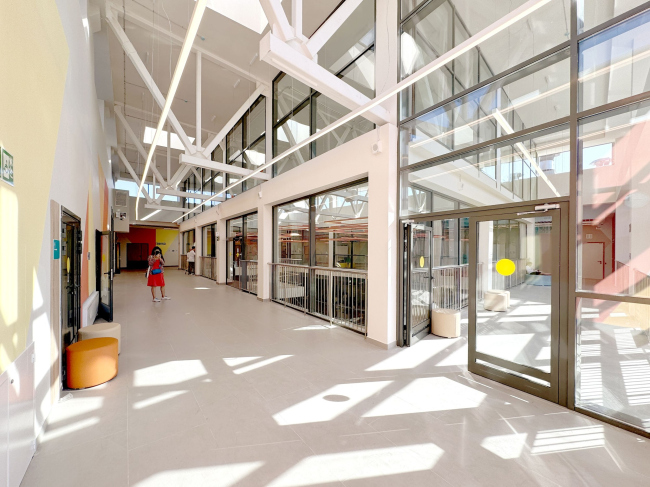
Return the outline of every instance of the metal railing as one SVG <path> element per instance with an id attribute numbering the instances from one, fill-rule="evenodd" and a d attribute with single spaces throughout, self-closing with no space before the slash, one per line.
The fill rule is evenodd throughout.
<path id="1" fill-rule="evenodd" d="M 258 291 L 258 261 L 253 261 L 241 260 L 240 289 L 257 295 Z"/>
<path id="2" fill-rule="evenodd" d="M 526 259 L 519 259 L 515 261 L 516 266 L 514 273 L 508 276 L 501 275 L 496 270 L 496 263 L 491 263 L 491 270 L 492 274 L 491 278 L 491 289 L 506 290 L 522 284 L 525 282 L 526 274 Z"/>
<path id="3" fill-rule="evenodd" d="M 467 263 L 462 265 L 438 267 L 432 269 L 431 288 L 431 309 L 441 308 L 459 310 L 468 306 L 469 302 L 469 267 Z M 479 299 L 483 297 L 482 272 L 483 268 L 483 264 L 479 263 L 477 267 L 477 294 Z"/>
<path id="4" fill-rule="evenodd" d="M 272 300 L 327 320 L 332 323 L 358 332 L 367 335 L 368 274 L 364 271 L 334 268 L 314 267 L 298 265 L 277 263 L 271 263 L 272 293 Z"/>
<path id="5" fill-rule="evenodd" d="M 179 268 L 183 270 L 187 271 L 188 266 L 187 263 L 187 256 L 188 255 L 185 254 L 181 255 L 180 264 Z"/>
<path id="6" fill-rule="evenodd" d="M 217 257 L 210 257 L 202 256 L 204 257 L 199 257 L 200 261 L 200 272 L 202 276 L 217 281 Z"/>

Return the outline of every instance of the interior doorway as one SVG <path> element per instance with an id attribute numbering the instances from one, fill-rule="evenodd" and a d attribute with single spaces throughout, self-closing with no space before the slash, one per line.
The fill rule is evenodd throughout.
<path id="1" fill-rule="evenodd" d="M 566 404 L 569 363 L 565 339 L 568 327 L 566 293 L 568 278 L 568 265 L 562 263 L 567 257 L 567 211 L 564 204 L 525 205 L 493 210 L 455 211 L 436 219 L 422 218 L 405 222 L 402 235 L 404 244 L 402 300 L 403 310 L 399 336 L 401 345 L 410 346 L 431 333 L 440 334 L 439 323 L 446 322 L 442 314 L 455 320 L 458 337 L 467 349 L 467 367 L 470 372 L 561 404 Z"/>
<path id="2" fill-rule="evenodd" d="M 61 247 L 60 251 L 61 275 L 61 388 L 67 383 L 66 364 L 66 348 L 77 340 L 77 334 L 81 324 L 81 305 L 80 301 L 81 283 L 81 258 L 83 251 L 83 237 L 80 224 L 80 219 L 63 208 L 61 215 L 61 232 L 60 237 Z"/>

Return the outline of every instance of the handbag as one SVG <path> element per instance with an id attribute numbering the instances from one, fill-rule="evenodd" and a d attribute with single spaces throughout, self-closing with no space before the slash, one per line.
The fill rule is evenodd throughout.
<path id="1" fill-rule="evenodd" d="M 162 270 L 160 269 L 153 269 L 151 272 L 151 274 L 156 275 L 162 273 Z"/>

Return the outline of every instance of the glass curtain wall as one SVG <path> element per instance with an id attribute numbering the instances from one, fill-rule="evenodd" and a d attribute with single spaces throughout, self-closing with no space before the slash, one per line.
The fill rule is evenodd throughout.
<path id="1" fill-rule="evenodd" d="M 575 387 L 568 404 L 584 412 L 650 432 L 650 276 L 646 208 L 650 201 L 650 160 L 646 133 L 650 112 L 650 13 L 645 2 L 577 0 L 573 11 L 569 0 L 552 0 L 532 14 L 400 93 L 400 216 L 432 214 L 455 209 L 448 201 L 457 201 L 466 206 L 483 207 L 530 201 L 568 201 L 578 231 L 569 233 L 570 269 L 569 312 L 570 333 L 575 336 L 575 363 L 569 363 L 570 373 L 575 373 Z M 402 79 L 522 4 L 439 0 L 401 0 L 400 66 Z M 493 233 L 502 237 L 504 247 L 492 251 L 518 259 L 535 260 L 527 248 L 512 256 L 521 228 L 509 221 L 497 221 Z M 441 247 L 457 248 L 452 238 L 454 222 L 440 223 Z M 444 251 L 456 262 L 452 251 Z"/>
<path id="2" fill-rule="evenodd" d="M 216 257 L 216 224 L 212 224 L 203 227 L 202 232 L 203 233 L 202 238 L 202 255 L 205 257 Z"/>
<path id="3" fill-rule="evenodd" d="M 273 158 L 350 112 L 348 109 L 286 74 L 280 73 L 273 83 Z M 318 63 L 369 98 L 373 98 L 375 93 L 374 62 L 375 22 L 375 0 L 363 0 L 361 4 L 343 24 L 336 35 L 331 38 L 319 52 Z M 311 159 L 351 140 L 373 129 L 375 125 L 360 116 L 273 165 L 274 176 L 281 174 Z"/>

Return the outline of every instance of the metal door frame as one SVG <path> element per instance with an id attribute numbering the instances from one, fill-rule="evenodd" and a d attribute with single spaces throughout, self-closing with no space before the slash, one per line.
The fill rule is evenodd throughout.
<path id="1" fill-rule="evenodd" d="M 101 241 L 96 242 L 96 256 L 99 260 L 99 273 L 97 278 L 99 297 L 98 315 L 109 322 L 113 322 L 113 309 L 114 305 L 113 296 L 113 287 L 115 263 L 114 252 L 115 252 L 114 239 L 114 231 L 109 231 L 97 232 L 97 236 L 100 240 L 104 236 L 108 236 L 108 247 L 106 251 L 109 257 L 109 271 L 102 274 L 107 274 L 109 277 L 109 304 L 107 305 L 102 302 L 101 291 L 101 282 L 102 268 L 101 264 L 102 252 L 102 245 Z"/>
<path id="2" fill-rule="evenodd" d="M 533 205 L 527 204 L 519 207 L 485 212 L 470 217 L 469 294 L 468 319 L 468 371 L 556 403 L 566 404 L 566 353 L 563 347 L 563 337 L 567 330 L 566 305 L 561 298 L 563 290 L 562 282 L 566 283 L 568 276 L 566 269 L 562 264 L 567 251 L 566 238 L 565 222 L 568 208 L 566 204 L 544 205 Z M 477 273 L 478 253 L 479 248 L 478 227 L 479 222 L 505 219 L 512 220 L 522 219 L 523 214 L 529 214 L 532 218 L 535 214 L 552 216 L 551 238 L 553 248 L 557 247 L 559 251 L 552 254 L 552 267 L 551 324 L 551 372 L 547 373 L 533 367 L 520 364 L 482 353 L 476 350 Z M 550 387 L 484 364 L 477 363 L 478 359 L 498 367 L 502 367 L 549 383 Z M 545 210 L 538 209 L 547 206 Z"/>

